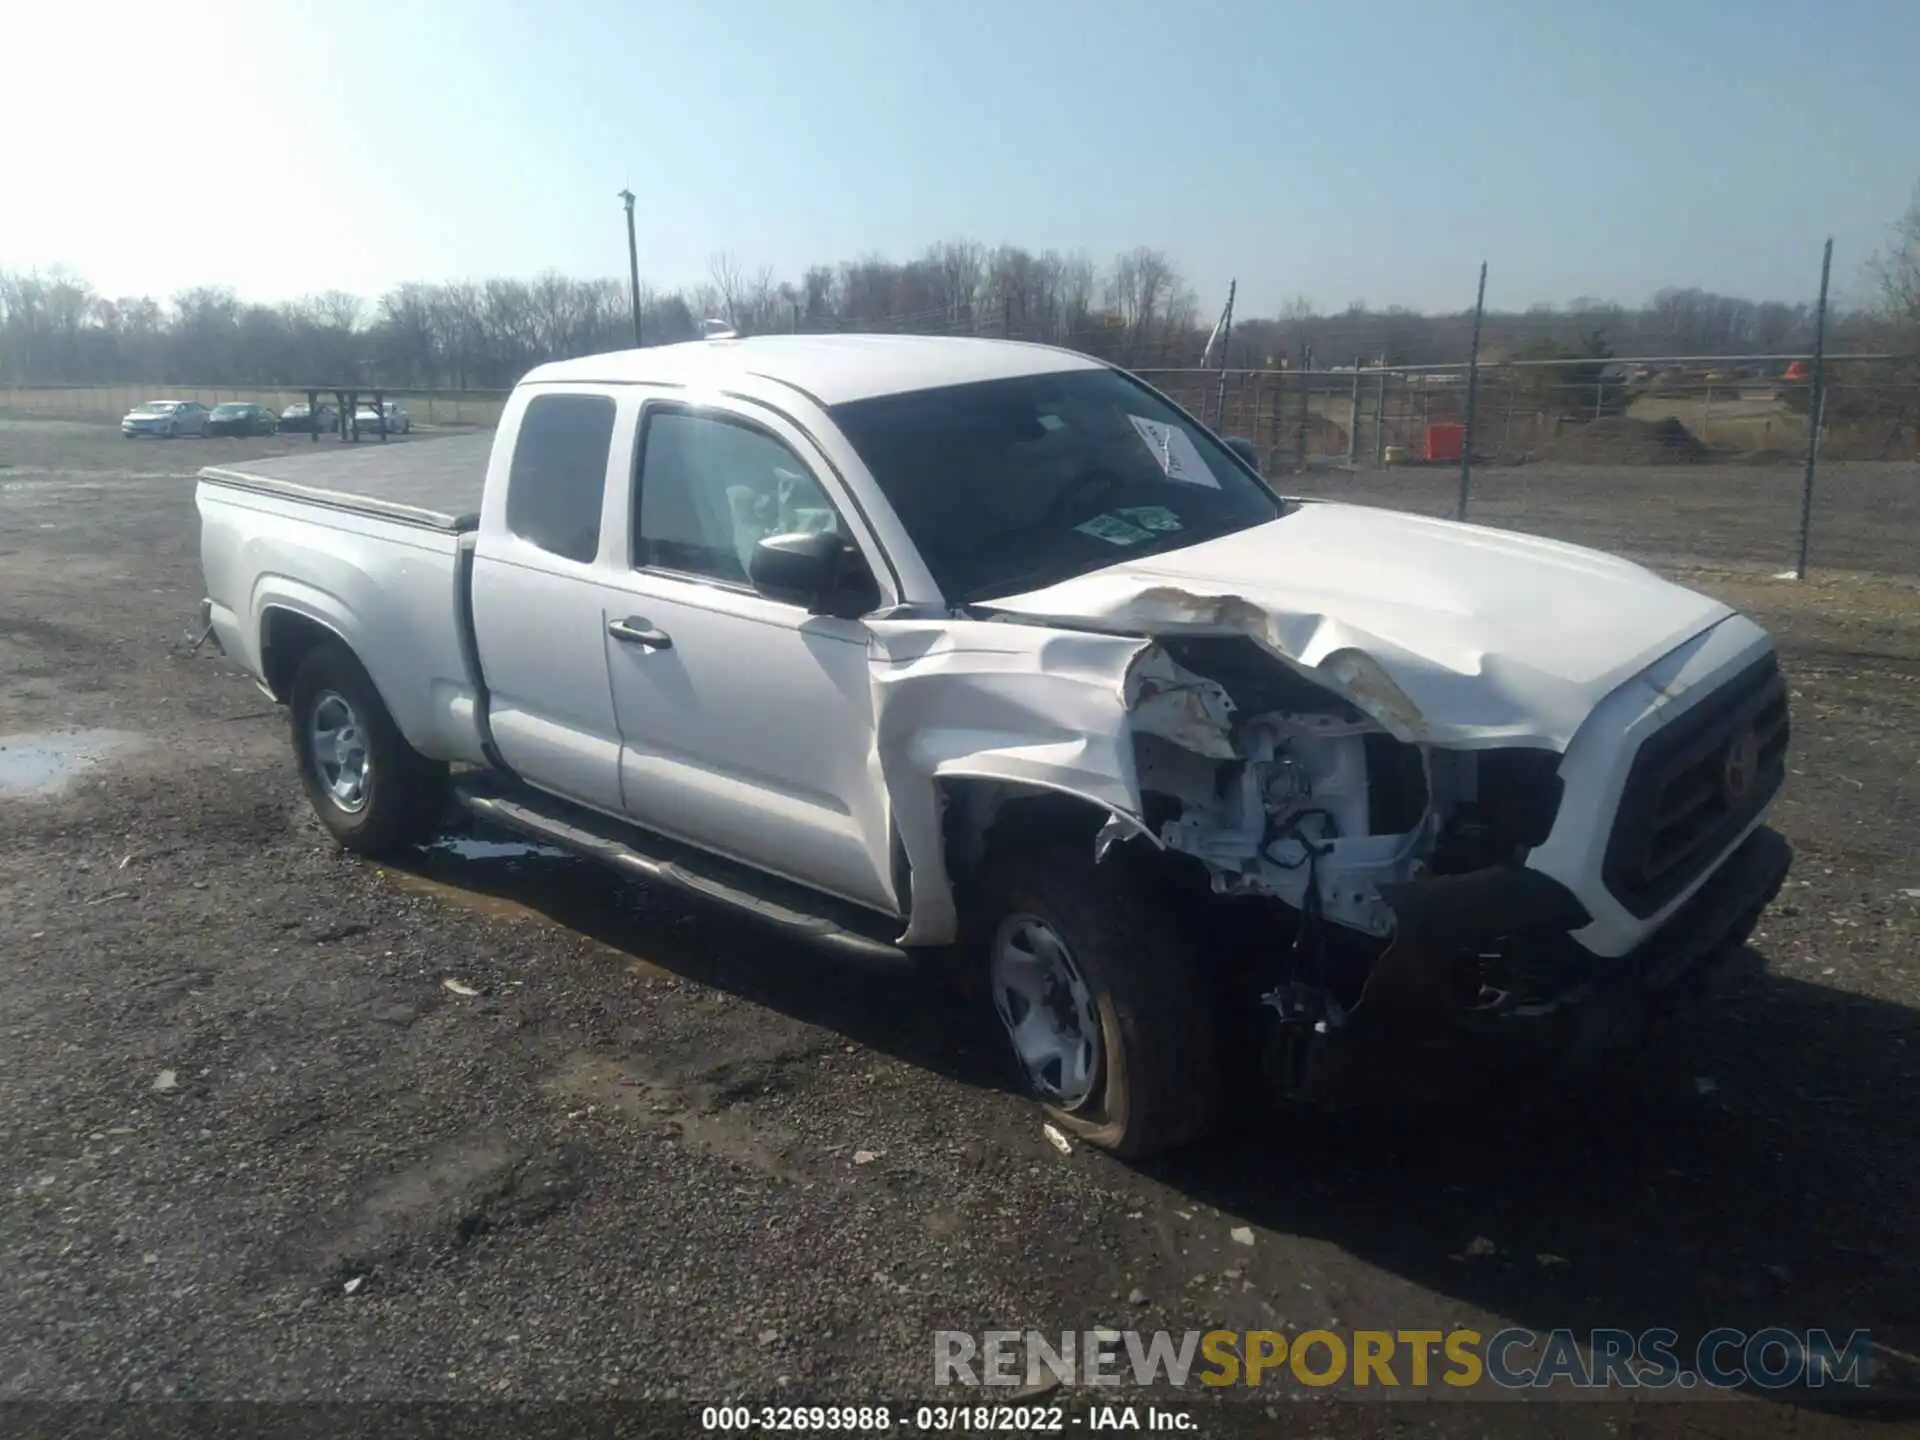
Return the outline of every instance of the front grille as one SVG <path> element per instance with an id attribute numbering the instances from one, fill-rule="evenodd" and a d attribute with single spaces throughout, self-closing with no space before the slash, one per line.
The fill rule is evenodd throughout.
<path id="1" fill-rule="evenodd" d="M 1629 774 L 1602 870 L 1606 886 L 1632 915 L 1645 919 L 1681 893 L 1761 813 L 1783 783 L 1789 730 L 1785 686 L 1774 655 L 1766 656 L 1643 743 Z"/>

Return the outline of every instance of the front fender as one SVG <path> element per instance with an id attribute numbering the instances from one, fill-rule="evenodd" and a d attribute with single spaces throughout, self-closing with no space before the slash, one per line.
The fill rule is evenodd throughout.
<path id="1" fill-rule="evenodd" d="M 1137 830 L 1144 830 L 1125 697 L 1125 678 L 1135 657 L 1148 643 L 1139 637 L 1092 635 L 1031 626 L 941 619 L 872 621 L 877 758 L 891 799 L 895 830 L 910 867 L 910 923 L 899 943 L 910 946 L 950 944 L 958 933 L 958 917 L 945 847 L 941 783 L 964 779 L 1000 782 L 1081 799 Z"/>

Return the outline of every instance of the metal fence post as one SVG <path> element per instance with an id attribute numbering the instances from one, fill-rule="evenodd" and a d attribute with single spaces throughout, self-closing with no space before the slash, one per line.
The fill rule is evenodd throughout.
<path id="1" fill-rule="evenodd" d="M 1385 430 L 1385 413 L 1387 393 L 1387 376 L 1383 354 L 1376 385 L 1376 411 L 1374 419 L 1374 466 L 1378 468 L 1384 465 L 1384 453 L 1386 445 Z"/>
<path id="2" fill-rule="evenodd" d="M 1808 573 L 1812 506 L 1825 395 L 1824 378 L 1824 341 L 1833 240 L 1829 238 L 1825 243 L 1816 316 L 1815 342 L 1809 401 L 1809 418 L 1802 494 L 1797 567 L 1794 578 L 1804 581 Z"/>
<path id="3" fill-rule="evenodd" d="M 1354 370 L 1350 395 L 1348 426 L 1347 462 L 1350 468 L 1355 465 L 1357 457 L 1357 437 L 1360 409 L 1360 375 L 1361 357 L 1356 356 L 1354 362 Z"/>
<path id="4" fill-rule="evenodd" d="M 1476 427 L 1479 371 L 1479 360 L 1487 271 L 1487 263 L 1483 261 L 1480 271 L 1467 378 L 1467 391 L 1462 444 L 1457 519 L 1466 521 L 1469 508 L 1472 458 Z"/>
<path id="5" fill-rule="evenodd" d="M 1303 474 L 1307 467 L 1310 395 L 1310 376 L 1312 368 L 1312 352 L 1310 346 L 1303 345 L 1301 351 L 1302 363 L 1296 444 L 1296 471 Z"/>

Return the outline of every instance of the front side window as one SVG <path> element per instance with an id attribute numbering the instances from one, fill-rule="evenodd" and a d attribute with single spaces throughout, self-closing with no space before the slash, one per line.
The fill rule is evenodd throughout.
<path id="1" fill-rule="evenodd" d="M 831 407 L 834 419 L 869 469 L 949 602 L 964 603 L 1038 588 L 1124 560 L 1178 548 L 1273 520 L 1288 512 L 1285 504 L 1203 427 L 1121 372 L 1101 368 L 1010 378 L 872 398 Z"/>
<path id="2" fill-rule="evenodd" d="M 509 474 L 507 500 L 507 526 L 512 533 L 553 554 L 582 563 L 591 562 L 598 553 L 602 502 L 615 417 L 615 402 L 607 396 L 558 394 L 535 396 L 522 415 Z"/>
<path id="3" fill-rule="evenodd" d="M 638 472 L 634 564 L 745 586 L 754 545 L 769 535 L 813 531 L 845 533 L 835 509 L 808 468 L 780 440 L 753 426 L 710 414 L 658 408 L 647 417 Z"/>

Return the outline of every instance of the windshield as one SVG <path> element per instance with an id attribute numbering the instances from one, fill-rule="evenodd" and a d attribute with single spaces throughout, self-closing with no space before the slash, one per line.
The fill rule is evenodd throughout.
<path id="1" fill-rule="evenodd" d="M 237 416 L 249 413 L 251 407 L 245 404 L 225 403 L 215 407 L 212 414 L 216 416 Z"/>
<path id="2" fill-rule="evenodd" d="M 881 397 L 837 405 L 831 413 L 877 481 L 949 602 L 962 603 L 1038 588 L 1142 554 L 1169 550 L 1263 523 L 1287 513 L 1285 504 L 1203 428 L 1122 372 L 1100 369 L 1013 378 Z"/>
<path id="3" fill-rule="evenodd" d="M 147 402 L 137 407 L 134 413 L 153 415 L 172 413 L 176 407 L 174 402 Z"/>

